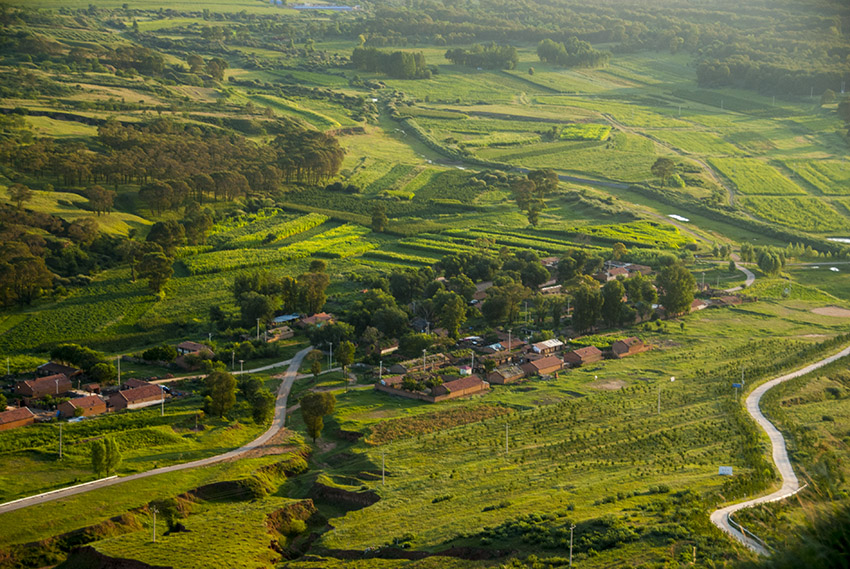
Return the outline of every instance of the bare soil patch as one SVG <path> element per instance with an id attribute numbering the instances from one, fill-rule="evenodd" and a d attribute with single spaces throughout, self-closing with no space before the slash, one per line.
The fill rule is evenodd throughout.
<path id="1" fill-rule="evenodd" d="M 613 391 L 621 389 L 627 385 L 623 380 L 601 380 L 588 384 L 589 387 L 597 389 L 605 390 L 609 390 Z"/>
<path id="2" fill-rule="evenodd" d="M 812 308 L 812 312 L 816 314 L 829 316 L 846 318 L 850 318 L 850 310 L 843 308 L 835 306 L 827 306 L 813 309 Z"/>

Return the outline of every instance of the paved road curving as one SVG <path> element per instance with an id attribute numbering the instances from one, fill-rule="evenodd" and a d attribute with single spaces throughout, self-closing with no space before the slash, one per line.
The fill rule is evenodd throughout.
<path id="1" fill-rule="evenodd" d="M 780 432 L 762 413 L 759 407 L 761 397 L 770 389 L 781 383 L 804 375 L 844 357 L 850 355 L 850 346 L 834 355 L 828 357 L 796 371 L 771 380 L 754 389 L 746 399 L 746 409 L 767 434 L 771 442 L 773 460 L 781 476 L 783 483 L 780 489 L 768 495 L 718 509 L 711 514 L 711 521 L 722 530 L 757 553 L 768 555 L 767 550 L 759 543 L 743 534 L 729 523 L 729 515 L 742 509 L 762 503 L 777 501 L 792 495 L 801 489 L 788 455 L 784 438 Z"/>
<path id="2" fill-rule="evenodd" d="M 115 477 L 34 496 L 0 505 L 0 514 L 13 511 L 34 505 L 84 493 L 89 491 L 155 475 L 206 466 L 238 457 L 243 454 L 261 447 L 265 444 L 280 430 L 284 427 L 287 399 L 293 383 L 297 376 L 302 360 L 314 348 L 310 346 L 298 352 L 290 361 L 277 393 L 274 418 L 271 427 L 257 439 L 237 449 L 218 455 L 186 463 L 163 467 L 123 477 Z"/>
<path id="3" fill-rule="evenodd" d="M 749 269 L 744 266 L 736 259 L 734 259 L 736 269 L 743 272 L 746 278 L 744 285 L 731 288 L 726 290 L 726 292 L 735 292 L 743 290 L 750 287 L 754 283 L 756 276 Z"/>

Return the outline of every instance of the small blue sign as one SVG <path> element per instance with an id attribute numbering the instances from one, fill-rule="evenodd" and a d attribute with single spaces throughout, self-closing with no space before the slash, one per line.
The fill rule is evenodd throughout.
<path id="1" fill-rule="evenodd" d="M 743 385 L 740 383 L 734 383 L 732 384 L 733 388 L 743 388 Z"/>

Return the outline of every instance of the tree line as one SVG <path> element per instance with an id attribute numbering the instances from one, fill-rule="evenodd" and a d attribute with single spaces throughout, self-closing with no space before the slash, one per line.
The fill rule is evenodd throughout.
<path id="1" fill-rule="evenodd" d="M 427 79 L 431 77 L 432 72 L 426 64 L 424 54 L 420 52 L 405 52 L 401 51 L 385 52 L 373 47 L 358 47 L 353 50 L 351 57 L 351 64 L 355 69 L 372 72 L 380 72 L 395 78 L 404 79 Z"/>
<path id="2" fill-rule="evenodd" d="M 470 67 L 489 69 L 514 69 L 519 61 L 516 48 L 509 45 L 499 45 L 495 43 L 477 44 L 469 49 L 459 48 L 451 49 L 446 52 L 445 58 L 455 64 Z"/>
<path id="3" fill-rule="evenodd" d="M 575 35 L 562 44 L 547 38 L 538 43 L 537 52 L 538 56 L 541 61 L 564 67 L 597 67 L 604 66 L 610 58 L 610 53 L 594 49 L 588 42 L 580 40 Z"/>

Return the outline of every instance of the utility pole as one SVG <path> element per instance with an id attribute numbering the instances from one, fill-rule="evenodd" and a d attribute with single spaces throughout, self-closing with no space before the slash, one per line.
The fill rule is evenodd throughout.
<path id="1" fill-rule="evenodd" d="M 512 329 L 509 329 L 508 334 L 508 354 L 510 354 L 512 346 L 511 347 L 512 341 Z"/>
<path id="2" fill-rule="evenodd" d="M 471 373 L 474 373 L 474 367 L 475 355 L 474 351 L 472 351 L 471 358 Z"/>
<path id="3" fill-rule="evenodd" d="M 62 423 L 59 423 L 59 458 L 62 459 L 63 457 L 63 427 Z"/>
<path id="4" fill-rule="evenodd" d="M 328 342 L 330 348 L 329 355 L 329 359 L 328 370 L 332 369 L 333 353 L 333 346 L 332 342 Z"/>
<path id="5" fill-rule="evenodd" d="M 424 349 L 422 350 L 423 356 L 423 373 L 425 373 L 427 369 L 426 356 L 426 349 Z"/>
<path id="6" fill-rule="evenodd" d="M 56 391 L 56 395 L 60 394 L 59 393 L 58 387 L 59 379 L 55 379 Z"/>
<path id="7" fill-rule="evenodd" d="M 231 371 L 233 371 L 235 367 L 235 350 L 232 350 L 231 357 Z"/>
<path id="8" fill-rule="evenodd" d="M 379 384 L 382 380 L 382 360 L 380 360 L 379 365 Z"/>
<path id="9" fill-rule="evenodd" d="M 257 324 L 257 328 L 256 339 L 259 340 L 259 330 L 260 318 L 257 318 L 256 320 Z"/>
<path id="10" fill-rule="evenodd" d="M 240 374 L 242 374 L 244 370 L 243 367 L 244 360 L 240 359 L 239 361 L 240 365 Z"/>
<path id="11" fill-rule="evenodd" d="M 153 514 L 153 541 L 155 544 L 156 540 L 156 515 L 158 512 L 158 510 L 156 506 L 152 506 L 151 510 Z"/>
<path id="12" fill-rule="evenodd" d="M 573 542 L 573 533 L 576 526 L 574 523 L 571 523 L 570 532 L 570 547 L 569 566 L 571 569 L 572 565 Z"/>
<path id="13" fill-rule="evenodd" d="M 165 394 L 164 388 L 163 390 L 161 385 L 160 387 L 161 391 L 161 416 L 164 416 L 164 392 Z"/>

